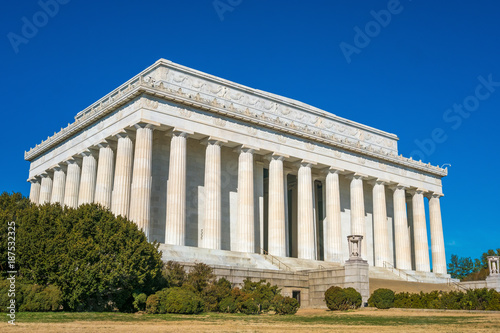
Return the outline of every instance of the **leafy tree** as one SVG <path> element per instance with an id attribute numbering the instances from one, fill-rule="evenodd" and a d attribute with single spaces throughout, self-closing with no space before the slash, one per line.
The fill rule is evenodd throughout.
<path id="1" fill-rule="evenodd" d="M 203 263 L 196 263 L 192 269 L 187 275 L 187 284 L 191 285 L 196 291 L 196 292 L 201 293 L 209 284 L 214 282 L 215 276 L 211 267 Z"/>
<path id="2" fill-rule="evenodd" d="M 174 261 L 168 261 L 165 265 L 164 269 L 162 273 L 166 283 L 166 287 L 180 287 L 187 281 L 187 276 L 183 266 L 179 263 Z"/>
<path id="3" fill-rule="evenodd" d="M 116 217 L 109 211 L 95 204 L 83 205 L 76 209 L 62 207 L 58 204 L 33 205 L 21 195 L 3 193 L 0 197 L 0 223 L 3 227 L 11 220 L 16 221 L 16 259 L 19 269 L 20 278 L 42 286 L 54 285 L 61 289 L 64 309 L 76 311 L 91 311 L 108 310 L 133 311 L 133 294 L 150 294 L 157 290 L 162 284 L 161 270 L 163 265 L 157 244 L 148 242 L 143 232 L 132 222 L 120 216 Z M 7 257 L 4 248 L 0 248 L 2 260 Z M 2 245 L 7 243 L 2 240 Z"/>

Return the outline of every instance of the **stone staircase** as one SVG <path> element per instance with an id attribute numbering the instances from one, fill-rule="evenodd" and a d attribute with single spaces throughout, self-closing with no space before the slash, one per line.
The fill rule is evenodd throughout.
<path id="1" fill-rule="evenodd" d="M 164 244 L 160 244 L 159 249 L 162 253 L 162 260 L 166 262 L 170 260 L 191 263 L 202 262 L 208 265 L 214 265 L 245 268 L 252 268 L 274 270 L 280 269 L 274 265 L 259 254 L 237 252 L 233 251 L 207 249 L 194 247 L 173 245 Z"/>

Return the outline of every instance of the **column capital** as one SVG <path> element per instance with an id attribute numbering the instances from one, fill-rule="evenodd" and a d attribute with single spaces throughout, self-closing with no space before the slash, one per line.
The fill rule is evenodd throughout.
<path id="1" fill-rule="evenodd" d="M 101 148 L 106 148 L 111 147 L 111 143 L 107 140 L 105 140 L 107 139 L 103 140 L 96 145 L 96 147 L 100 149 Z"/>
<path id="2" fill-rule="evenodd" d="M 121 129 L 113 134 L 112 137 L 115 137 L 116 139 L 125 138 L 131 138 L 134 136 L 131 130 L 127 129 Z"/>
<path id="3" fill-rule="evenodd" d="M 50 178 L 50 176 L 48 172 L 46 171 L 45 171 L 41 173 L 40 176 L 42 179 L 45 178 Z"/>
<path id="4" fill-rule="evenodd" d="M 161 126 L 161 124 L 157 122 L 146 120 L 141 119 L 141 120 L 137 122 L 132 124 L 131 127 L 134 127 L 136 130 L 139 129 L 143 128 L 154 129 Z"/>
<path id="5" fill-rule="evenodd" d="M 33 184 L 34 183 L 39 183 L 40 181 L 39 176 L 35 176 L 28 178 L 27 181 Z"/>
<path id="6" fill-rule="evenodd" d="M 80 155 L 82 158 L 91 156 L 95 158 L 97 157 L 95 151 L 93 149 L 89 148 L 87 149 L 86 149 L 80 153 Z"/>
<path id="7" fill-rule="evenodd" d="M 368 180 L 374 178 L 369 176 L 368 175 L 356 172 L 354 173 L 353 173 L 346 175 L 346 178 L 351 179 L 351 180 L 354 179 Z"/>
<path id="8" fill-rule="evenodd" d="M 428 192 L 423 195 L 429 199 L 434 198 L 440 198 L 444 196 L 444 194 L 439 192 L 434 192 L 430 191 Z"/>
<path id="9" fill-rule="evenodd" d="M 429 191 L 425 190 L 427 189 L 419 188 L 410 188 L 406 190 L 406 192 L 412 195 L 419 194 L 423 194 Z"/>
<path id="10" fill-rule="evenodd" d="M 79 160 L 79 156 L 77 157 L 73 156 L 75 157 L 72 157 L 68 158 L 62 162 L 66 164 L 66 165 L 77 164 L 78 166 Z"/>
<path id="11" fill-rule="evenodd" d="M 215 145 L 222 146 L 228 142 L 227 140 L 211 136 L 205 138 L 200 141 L 200 144 L 205 145 Z"/>
<path id="12" fill-rule="evenodd" d="M 255 152 L 261 150 L 258 148 L 253 146 L 247 145 L 241 145 L 237 147 L 236 147 L 234 151 L 235 152 L 239 153 L 243 152 L 245 153 L 249 153 L 253 154 Z"/>
<path id="13" fill-rule="evenodd" d="M 397 183 L 391 182 L 388 187 L 390 189 L 394 191 L 397 189 L 401 189 L 406 190 L 410 188 L 410 186 L 401 183 Z"/>
<path id="14" fill-rule="evenodd" d="M 168 136 L 178 136 L 186 138 L 190 135 L 193 135 L 194 133 L 193 131 L 177 127 L 173 128 L 166 132 Z"/>
<path id="15" fill-rule="evenodd" d="M 299 168 L 302 167 L 307 167 L 311 168 L 312 166 L 317 165 L 317 163 L 309 160 L 304 159 L 296 163 L 296 164 Z"/>
<path id="16" fill-rule="evenodd" d="M 283 161 L 288 158 L 289 158 L 289 155 L 275 152 L 273 152 L 273 153 L 265 155 L 265 157 L 264 158 L 270 161 L 273 160 L 279 160 Z"/>
<path id="17" fill-rule="evenodd" d="M 385 185 L 390 185 L 391 182 L 387 180 L 379 178 L 374 179 L 370 180 L 367 183 L 374 186 L 377 185 L 382 185 L 387 186 Z"/>

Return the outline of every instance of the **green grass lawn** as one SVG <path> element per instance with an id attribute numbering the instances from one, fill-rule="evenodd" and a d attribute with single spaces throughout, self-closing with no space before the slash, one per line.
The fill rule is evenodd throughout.
<path id="1" fill-rule="evenodd" d="M 45 313 L 25 312 L 17 313 L 16 319 L 18 322 L 31 323 L 60 323 L 78 321 L 89 321 L 146 322 L 185 321 L 200 321 L 209 322 L 232 321 L 244 323 L 280 323 L 287 322 L 297 324 L 320 324 L 386 326 L 409 325 L 445 325 L 450 324 L 461 325 L 473 325 L 482 320 L 483 316 L 428 316 L 424 315 L 420 316 L 378 316 L 362 315 L 351 313 L 325 312 L 325 315 L 302 315 L 282 316 L 265 314 L 252 316 L 241 314 L 229 314 L 207 313 L 196 315 L 163 314 L 159 315 L 139 314 L 113 313 L 82 312 L 78 313 L 72 312 L 51 312 Z"/>

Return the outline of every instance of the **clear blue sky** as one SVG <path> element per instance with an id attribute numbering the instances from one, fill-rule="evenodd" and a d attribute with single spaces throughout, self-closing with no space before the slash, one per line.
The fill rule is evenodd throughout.
<path id="1" fill-rule="evenodd" d="M 390 1 L 322 1 L 220 0 L 216 11 L 213 0 L 181 1 L 102 1 L 62 0 L 57 11 L 53 6 L 45 6 L 52 16 L 41 14 L 42 6 L 34 0 L 4 2 L 0 16 L 1 37 L 0 50 L 2 118 L 0 180 L 0 191 L 17 191 L 29 195 L 28 173 L 29 163 L 22 158 L 24 152 L 71 121 L 77 113 L 161 57 L 239 83 L 299 100 L 346 118 L 396 134 L 400 137 L 399 150 L 404 156 L 417 155 L 433 165 L 450 163 L 449 174 L 443 181 L 442 211 L 447 255 L 479 257 L 487 248 L 499 248 L 500 220 L 496 212 L 500 205 L 499 157 L 500 87 L 500 3 L 496 1 L 465 1 L 447 2 L 403 0 L 398 5 Z M 373 12 L 378 13 L 389 8 L 391 15 L 375 14 L 382 23 L 376 23 Z M 417 142 L 426 142 L 423 150 Z M 465 104 L 462 110 L 453 106 Z"/>

